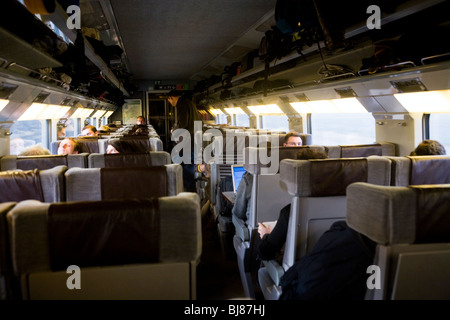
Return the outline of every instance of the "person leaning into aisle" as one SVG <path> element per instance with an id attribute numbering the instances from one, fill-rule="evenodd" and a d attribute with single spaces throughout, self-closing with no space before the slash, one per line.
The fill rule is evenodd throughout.
<path id="1" fill-rule="evenodd" d="M 176 120 L 172 129 L 172 132 L 177 129 L 186 129 L 189 133 L 191 141 L 191 148 L 190 163 L 182 163 L 183 171 L 183 179 L 185 191 L 192 192 L 197 192 L 195 175 L 199 167 L 200 168 L 206 171 L 206 166 L 199 166 L 195 162 L 194 137 L 194 121 L 202 121 L 201 115 L 188 95 L 183 93 L 182 91 L 172 90 L 167 94 L 168 102 L 176 109 Z"/>

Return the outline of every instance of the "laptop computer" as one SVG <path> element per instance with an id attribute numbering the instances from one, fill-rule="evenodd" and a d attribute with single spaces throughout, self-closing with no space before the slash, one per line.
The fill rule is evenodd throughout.
<path id="1" fill-rule="evenodd" d="M 232 178 L 233 186 L 233 190 L 235 194 L 237 190 L 240 182 L 241 181 L 243 176 L 246 171 L 246 170 L 243 165 L 232 165 L 231 168 Z"/>
<path id="2" fill-rule="evenodd" d="M 234 205 L 235 197 L 236 199 L 236 194 L 239 184 L 242 179 L 243 176 L 246 171 L 243 165 L 232 165 L 231 168 L 231 173 L 233 186 L 233 190 L 231 191 L 223 191 L 222 194 L 225 198 L 228 201 Z"/>

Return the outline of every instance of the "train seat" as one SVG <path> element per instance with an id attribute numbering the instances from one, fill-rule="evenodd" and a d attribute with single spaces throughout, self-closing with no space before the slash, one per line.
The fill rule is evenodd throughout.
<path id="1" fill-rule="evenodd" d="M 140 167 L 159 166 L 173 163 L 169 153 L 165 151 L 151 151 L 149 152 L 135 153 L 113 154 L 95 153 L 89 154 L 88 159 L 88 167 L 91 168 L 120 167 Z"/>
<path id="2" fill-rule="evenodd" d="M 280 164 L 280 185 L 291 197 L 291 209 L 287 236 L 281 266 L 278 260 L 262 261 L 263 265 L 258 271 L 258 280 L 264 297 L 268 300 L 277 300 L 281 294 L 280 279 L 284 272 L 292 266 L 296 260 L 308 253 L 323 233 L 335 222 L 339 220 L 345 220 L 346 214 L 346 187 L 355 182 L 369 182 L 379 185 L 389 185 L 391 164 L 387 158 L 378 156 L 371 156 L 366 158 L 353 158 L 306 160 L 282 160 Z"/>
<path id="3" fill-rule="evenodd" d="M 182 170 L 181 165 L 177 164 L 170 164 L 162 166 L 145 167 L 99 168 L 71 168 L 65 173 L 66 189 L 66 197 L 67 201 L 78 201 L 103 200 L 115 198 L 120 199 L 145 197 L 156 196 L 165 196 L 176 195 L 183 191 Z"/>
<path id="4" fill-rule="evenodd" d="M 198 196 L 194 193 L 182 193 L 176 196 L 140 199 L 99 201 L 86 201 L 55 204 L 44 203 L 34 200 L 21 201 L 7 213 L 8 226 L 11 231 L 11 241 L 10 245 L 15 277 L 20 282 L 22 300 L 121 300 L 125 299 L 140 300 L 191 300 L 196 299 L 196 268 L 200 260 L 202 247 L 201 232 L 201 216 Z"/>
<path id="5" fill-rule="evenodd" d="M 73 137 L 80 145 L 81 149 L 81 153 L 106 153 L 106 149 L 108 144 L 108 139 L 101 138 L 92 136 L 83 136 L 81 137 Z M 57 141 L 52 141 L 50 149 L 51 153 L 55 155 L 58 153 L 58 148 L 61 140 Z"/>
<path id="6" fill-rule="evenodd" d="M 88 153 L 80 153 L 82 154 L 62 155 L 52 155 L 30 156 L 25 156 L 7 155 L 1 158 L 1 171 L 21 169 L 22 170 L 31 170 L 35 169 L 42 170 L 49 169 L 61 165 L 67 166 L 69 168 L 75 167 L 86 168 L 88 163 Z"/>
<path id="7" fill-rule="evenodd" d="M 20 201 L 29 199 L 33 199 L 45 202 L 58 202 L 65 201 L 64 184 L 64 173 L 68 170 L 67 166 L 57 166 L 53 168 L 44 170 L 20 170 L 0 171 L 0 178 L 0 202 Z"/>
<path id="8" fill-rule="evenodd" d="M 450 213 L 450 184 L 395 186 L 379 186 L 366 183 L 356 183 L 349 186 L 347 190 L 347 222 L 349 226 L 377 243 L 377 247 L 372 270 L 367 274 L 368 282 L 372 285 L 366 289 L 366 300 L 450 300 Z"/>
<path id="9" fill-rule="evenodd" d="M 402 186 L 422 184 L 435 184 L 450 183 L 450 156 L 438 155 L 434 155 L 430 156 L 416 156 L 394 157 L 388 157 L 392 162 L 392 178 L 391 185 L 396 186 Z"/>

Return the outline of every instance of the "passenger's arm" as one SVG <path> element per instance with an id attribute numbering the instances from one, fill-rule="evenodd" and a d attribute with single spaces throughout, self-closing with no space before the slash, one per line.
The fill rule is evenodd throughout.
<path id="1" fill-rule="evenodd" d="M 282 248 L 285 243 L 286 239 L 289 220 L 290 212 L 290 203 L 280 211 L 280 215 L 278 220 L 274 228 L 271 233 L 264 235 L 259 244 L 257 249 L 259 257 L 263 260 L 270 260 L 275 258 Z"/>

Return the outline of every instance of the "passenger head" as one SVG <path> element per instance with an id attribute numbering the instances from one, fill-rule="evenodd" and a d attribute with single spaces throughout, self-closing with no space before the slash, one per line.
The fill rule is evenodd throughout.
<path id="1" fill-rule="evenodd" d="M 167 98 L 170 104 L 174 107 L 176 106 L 179 99 L 182 95 L 182 92 L 178 90 L 172 90 L 168 93 Z"/>
<path id="2" fill-rule="evenodd" d="M 122 152 L 121 143 L 119 140 L 110 140 L 106 150 L 107 155 L 108 154 L 116 154 Z"/>
<path id="3" fill-rule="evenodd" d="M 25 149 L 20 153 L 17 155 L 22 156 L 26 156 L 45 155 L 50 155 L 51 153 L 49 150 L 44 147 L 40 145 L 35 145 Z"/>
<path id="4" fill-rule="evenodd" d="M 145 118 L 142 116 L 138 116 L 137 119 L 136 124 L 139 125 L 145 125 L 147 124 Z"/>
<path id="5" fill-rule="evenodd" d="M 99 130 L 101 134 L 102 133 L 107 133 L 111 131 L 110 129 L 111 128 L 105 125 L 102 125 Z"/>
<path id="6" fill-rule="evenodd" d="M 86 125 L 82 130 L 82 136 L 98 136 L 98 132 L 95 126 L 91 125 Z"/>
<path id="7" fill-rule="evenodd" d="M 431 155 L 446 155 L 446 151 L 443 145 L 441 145 L 438 141 L 434 140 L 423 140 L 410 155 L 412 156 Z"/>
<path id="8" fill-rule="evenodd" d="M 64 126 L 58 126 L 57 129 L 57 139 L 61 139 L 65 138 L 66 134 L 66 127 Z"/>
<path id="9" fill-rule="evenodd" d="M 77 154 L 81 152 L 81 147 L 79 143 L 75 140 L 71 138 L 64 138 L 60 143 L 58 149 L 58 154 L 60 155 L 73 154 Z"/>
<path id="10" fill-rule="evenodd" d="M 285 135 L 283 145 L 285 147 L 293 147 L 302 146 L 302 141 L 300 133 L 294 132 L 290 132 Z"/>
<path id="11" fill-rule="evenodd" d="M 324 151 L 318 149 L 314 149 L 307 147 L 303 147 L 305 148 L 300 148 L 300 149 L 296 154 L 296 159 L 299 160 L 318 159 L 326 159 L 328 158 L 328 154 Z"/>

